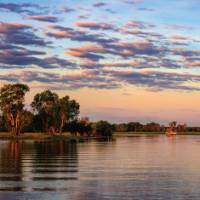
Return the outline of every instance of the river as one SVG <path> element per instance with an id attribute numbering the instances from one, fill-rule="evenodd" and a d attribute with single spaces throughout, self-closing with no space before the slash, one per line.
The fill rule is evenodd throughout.
<path id="1" fill-rule="evenodd" d="M 161 199 L 165 200 L 200 199 L 200 136 L 178 136 L 171 138 L 161 135 L 154 136 L 126 137 L 117 138 L 113 141 L 89 141 L 81 143 L 60 141 L 56 141 L 52 142 L 48 141 L 39 142 L 33 141 L 0 141 L 0 200 L 68 200 L 110 200 L 154 200 Z"/>

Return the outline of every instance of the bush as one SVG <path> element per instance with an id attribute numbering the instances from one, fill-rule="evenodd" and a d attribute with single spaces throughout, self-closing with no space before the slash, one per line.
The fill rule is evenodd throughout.
<path id="1" fill-rule="evenodd" d="M 95 126 L 96 134 L 97 136 L 108 137 L 112 137 L 113 129 L 112 130 L 112 125 L 106 121 L 100 121 L 96 123 L 96 128 Z"/>

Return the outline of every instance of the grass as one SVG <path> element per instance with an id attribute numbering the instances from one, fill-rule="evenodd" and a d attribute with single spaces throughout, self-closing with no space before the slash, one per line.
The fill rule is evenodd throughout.
<path id="1" fill-rule="evenodd" d="M 75 136 L 68 132 L 64 133 L 61 135 L 54 135 L 42 133 L 25 133 L 18 136 L 14 136 L 11 134 L 7 132 L 0 132 L 0 140 L 61 140 L 78 141 L 82 141 L 86 139 L 95 139 L 95 137 L 91 137 L 87 138 L 88 137 Z M 163 132 L 114 132 L 113 136 L 116 137 L 128 137 L 145 136 L 149 136 L 162 135 L 166 134 Z M 200 132 L 179 132 L 178 135 L 200 135 Z"/>
<path id="2" fill-rule="evenodd" d="M 42 133 L 25 133 L 18 136 L 15 136 L 7 132 L 1 132 L 0 135 L 0 140 L 74 140 L 78 141 L 84 138 L 80 136 L 74 136 L 70 133 L 64 133 L 61 135 L 54 135 Z"/>

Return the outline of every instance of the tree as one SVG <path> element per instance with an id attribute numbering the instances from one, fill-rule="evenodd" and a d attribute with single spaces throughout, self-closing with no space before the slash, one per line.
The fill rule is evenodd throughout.
<path id="1" fill-rule="evenodd" d="M 78 121 L 77 125 L 78 129 L 78 133 L 79 132 L 81 136 L 87 135 L 87 136 L 91 135 L 92 129 L 91 123 L 89 122 L 89 118 L 87 117 L 83 117 Z"/>
<path id="2" fill-rule="evenodd" d="M 117 124 L 114 126 L 117 133 L 118 132 L 127 132 L 128 131 L 128 127 L 127 124 L 123 123 L 119 124 Z"/>
<path id="3" fill-rule="evenodd" d="M 169 126 L 172 127 L 176 127 L 177 123 L 176 121 L 173 121 L 169 123 Z"/>
<path id="4" fill-rule="evenodd" d="M 23 110 L 22 115 L 20 126 L 20 132 L 32 132 L 34 130 L 33 125 L 33 121 L 34 117 L 33 113 L 27 110 Z"/>
<path id="5" fill-rule="evenodd" d="M 66 96 L 62 98 L 59 98 L 57 94 L 50 91 L 51 90 L 47 90 L 43 92 L 36 94 L 33 101 L 31 105 L 34 110 L 36 113 L 35 122 L 39 124 L 37 120 L 41 119 L 42 123 L 42 130 L 46 132 L 57 133 L 59 132 L 61 134 L 66 123 L 71 121 L 75 121 L 77 119 L 79 112 L 79 104 L 74 100 L 70 100 L 69 96 Z"/>
<path id="6" fill-rule="evenodd" d="M 24 100 L 25 94 L 29 91 L 29 87 L 27 85 L 21 84 L 7 84 L 2 87 L 0 91 L 0 108 L 6 120 L 6 122 L 8 129 L 11 133 L 15 135 L 19 135 L 21 130 L 21 126 L 23 115 L 24 104 Z"/>
<path id="7" fill-rule="evenodd" d="M 160 124 L 153 122 L 149 123 L 148 122 L 145 126 L 145 131 L 150 132 L 159 132 L 161 128 L 160 129 Z"/>
<path id="8" fill-rule="evenodd" d="M 80 107 L 78 103 L 74 100 L 70 100 L 69 96 L 65 96 L 65 97 L 59 99 L 58 106 L 58 116 L 55 118 L 59 118 L 59 133 L 61 134 L 63 130 L 63 128 L 66 122 L 74 121 L 78 119 L 77 118 L 79 114 L 79 109 Z"/>
<path id="9" fill-rule="evenodd" d="M 77 124 L 78 124 L 77 120 L 73 121 L 70 122 L 65 124 L 64 130 L 69 132 L 73 134 L 73 135 L 77 135 L 78 131 L 79 131 L 78 128 Z"/>
<path id="10" fill-rule="evenodd" d="M 55 113 L 55 109 L 58 103 L 58 101 L 59 99 L 57 94 L 50 91 L 51 90 L 46 90 L 46 91 L 39 93 L 34 96 L 34 99 L 31 105 L 33 109 L 39 116 L 38 119 L 39 117 L 42 121 L 42 128 L 44 132 L 46 132 L 50 131 L 51 127 L 53 127 L 53 120 Z"/>
<path id="11" fill-rule="evenodd" d="M 169 126 L 172 131 L 175 131 L 177 127 L 177 122 L 175 121 L 173 121 L 169 123 Z"/>
<path id="12" fill-rule="evenodd" d="M 177 127 L 177 131 L 181 132 L 185 132 L 187 129 L 187 124 L 178 124 Z"/>
<path id="13" fill-rule="evenodd" d="M 141 123 L 137 122 L 129 122 L 127 125 L 127 127 L 128 131 L 127 129 L 128 133 L 130 131 L 138 132 L 136 131 L 143 131 L 143 125 Z"/>
<path id="14" fill-rule="evenodd" d="M 6 132 L 7 131 L 6 122 L 5 116 L 1 114 L 0 117 L 0 132 Z"/>
<path id="15" fill-rule="evenodd" d="M 107 137 L 112 137 L 113 129 L 112 130 L 112 125 L 106 121 L 100 121 L 96 123 L 96 128 L 95 126 L 96 133 L 98 136 Z"/>

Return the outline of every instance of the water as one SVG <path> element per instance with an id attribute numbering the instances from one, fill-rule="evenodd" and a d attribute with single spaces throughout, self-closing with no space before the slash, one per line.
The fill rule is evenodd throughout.
<path id="1" fill-rule="evenodd" d="M 168 138 L 164 136 L 156 136 L 152 137 L 142 136 L 140 137 L 118 138 L 114 141 L 108 142 L 100 142 L 94 141 L 82 143 L 69 143 L 64 141 L 46 142 L 10 141 L 0 141 L 0 200 L 22 200 L 26 199 L 33 200 L 58 200 L 62 199 L 85 200 L 102 200 L 106 199 L 123 200 L 143 200 L 154 200 L 159 199 L 168 200 L 172 199 L 183 200 L 200 199 L 200 136 L 178 136 L 174 138 Z"/>

